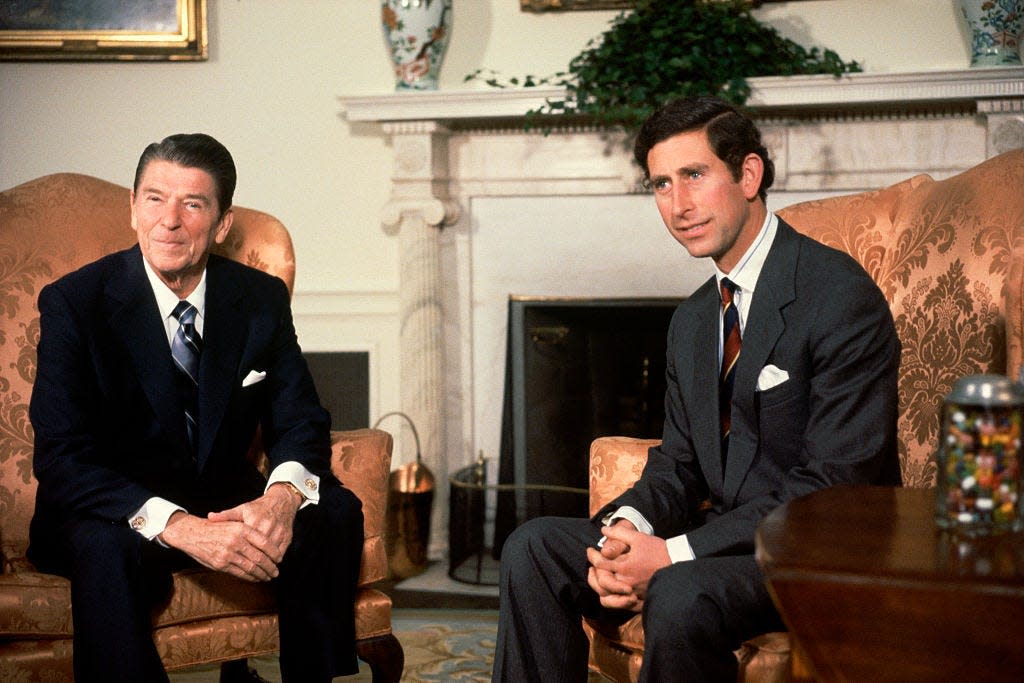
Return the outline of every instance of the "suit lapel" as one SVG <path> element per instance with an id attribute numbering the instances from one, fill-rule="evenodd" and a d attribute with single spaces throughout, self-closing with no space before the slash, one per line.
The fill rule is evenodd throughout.
<path id="1" fill-rule="evenodd" d="M 785 329 L 784 308 L 795 299 L 794 279 L 800 242 L 794 230 L 780 219 L 776 236 L 759 276 L 746 325 L 741 354 L 737 362 L 733 396 L 732 419 L 733 427 L 724 484 L 724 500 L 727 506 L 732 506 L 741 484 L 752 464 L 758 448 L 759 427 L 756 390 L 757 379 Z"/>
<path id="2" fill-rule="evenodd" d="M 157 419 L 166 433 L 179 441 L 180 448 L 187 453 L 189 451 L 183 418 L 183 409 L 178 392 L 165 329 L 162 324 L 157 304 L 143 267 L 141 252 L 137 246 L 124 253 L 123 277 L 113 280 L 106 291 L 110 327 L 128 350 L 131 363 Z"/>
<path id="3" fill-rule="evenodd" d="M 200 421 L 198 451 L 198 461 L 200 472 L 204 469 L 209 457 L 237 379 L 239 364 L 246 340 L 247 330 L 242 305 L 243 294 L 235 282 L 224 274 L 221 260 L 211 255 L 207 268 L 207 292 L 205 305 L 203 350 L 200 361 L 199 398 Z"/>

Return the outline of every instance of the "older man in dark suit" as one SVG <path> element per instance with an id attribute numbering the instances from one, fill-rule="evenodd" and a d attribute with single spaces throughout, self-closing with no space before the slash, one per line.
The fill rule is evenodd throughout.
<path id="1" fill-rule="evenodd" d="M 579 615 L 621 620 L 642 611 L 646 649 L 640 680 L 733 681 L 738 671 L 733 651 L 744 639 L 783 627 L 753 556 L 755 526 L 775 506 L 803 494 L 835 484 L 900 484 L 896 438 L 899 344 L 888 306 L 874 282 L 851 257 L 802 236 L 766 209 L 765 198 L 775 170 L 753 122 L 717 98 L 690 98 L 671 103 L 647 120 L 636 138 L 635 157 L 646 173 L 667 230 L 694 256 L 712 258 L 717 273 L 676 310 L 668 333 L 666 415 L 662 445 L 652 449 L 639 482 L 591 519 L 540 518 L 520 526 L 502 549 L 501 609 L 494 679 L 509 681 L 586 681 L 587 646 Z"/>
<path id="2" fill-rule="evenodd" d="M 322 408 L 295 336 L 286 286 L 277 278 L 209 253 L 231 228 L 235 167 L 229 152 L 211 136 L 175 135 L 147 147 L 140 159 L 131 196 L 131 219 L 139 244 L 98 260 L 42 289 L 39 298 L 41 321 L 37 375 L 29 411 L 35 434 L 34 472 L 39 482 L 29 557 L 41 569 L 71 579 L 76 681 L 166 681 L 152 638 L 150 609 L 169 592 L 172 570 L 198 564 L 253 582 L 274 581 L 280 600 L 281 669 L 285 682 L 306 683 L 356 671 L 353 605 L 362 545 L 362 504 L 330 474 L 330 416 Z M 246 456 L 259 428 L 272 469 L 267 481 Z M 242 662 L 222 668 L 222 681 L 251 680 L 255 674 Z"/>

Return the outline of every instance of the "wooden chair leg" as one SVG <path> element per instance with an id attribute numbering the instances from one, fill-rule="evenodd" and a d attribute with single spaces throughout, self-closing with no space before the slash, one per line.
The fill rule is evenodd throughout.
<path id="1" fill-rule="evenodd" d="M 370 666 L 373 683 L 399 683 L 404 669 L 404 652 L 398 639 L 392 634 L 388 634 L 357 641 L 356 646 L 358 656 Z"/>

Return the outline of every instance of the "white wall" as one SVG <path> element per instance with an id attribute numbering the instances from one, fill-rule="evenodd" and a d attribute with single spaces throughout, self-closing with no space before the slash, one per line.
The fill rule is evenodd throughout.
<path id="1" fill-rule="evenodd" d="M 296 311 L 300 337 L 307 349 L 372 348 L 378 352 L 371 415 L 398 408 L 397 329 L 398 240 L 380 230 L 380 208 L 388 198 L 391 152 L 377 125 L 347 123 L 338 96 L 389 92 L 394 86 L 379 25 L 379 1 L 363 0 L 208 0 L 210 60 L 192 63 L 0 63 L 0 189 L 57 171 L 80 171 L 128 185 L 143 146 L 172 132 L 206 131 L 223 141 L 235 156 L 240 178 L 235 202 L 276 214 L 292 231 L 297 253 Z M 805 45 L 824 45 L 876 72 L 966 68 L 970 52 L 955 0 L 812 0 L 765 5 L 756 14 Z M 453 36 L 441 78 L 441 89 L 479 88 L 483 85 L 463 82 L 463 75 L 482 66 L 512 75 L 547 75 L 565 68 L 569 60 L 616 15 L 612 12 L 523 13 L 517 0 L 454 0 Z M 338 315 L 352 318 L 342 325 L 329 322 Z"/>

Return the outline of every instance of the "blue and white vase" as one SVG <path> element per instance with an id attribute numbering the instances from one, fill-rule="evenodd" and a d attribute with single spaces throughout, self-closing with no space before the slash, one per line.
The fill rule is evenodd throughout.
<path id="1" fill-rule="evenodd" d="M 396 78 L 396 90 L 435 90 L 438 85 L 438 76 L 451 33 L 452 0 L 382 0 L 382 23 L 386 42 L 390 52 Z"/>
<path id="2" fill-rule="evenodd" d="M 960 8 L 966 20 L 972 36 L 972 67 L 993 66 L 1010 66 L 1022 64 L 1020 49 L 1022 34 L 1024 30 L 1024 0 L 960 0 Z"/>

